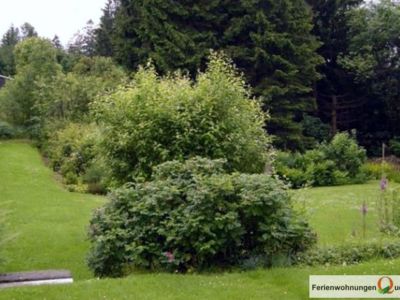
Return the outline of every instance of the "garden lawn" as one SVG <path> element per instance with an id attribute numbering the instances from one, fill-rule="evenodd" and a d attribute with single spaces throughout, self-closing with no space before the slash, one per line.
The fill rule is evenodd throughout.
<path id="1" fill-rule="evenodd" d="M 133 299 L 144 300 L 158 300 L 175 299 L 180 300 L 203 299 L 217 300 L 221 299 L 228 300 L 265 300 L 274 299 L 279 300 L 308 299 L 308 280 L 310 274 L 335 274 L 339 275 L 350 274 L 399 274 L 400 260 L 387 260 L 366 263 L 354 266 L 341 267 L 295 268 L 282 268 L 225 274 L 211 275 L 142 274 L 134 275 L 123 279 L 87 280 L 78 282 L 71 285 L 59 286 L 24 287 L 12 289 L 0 290 L 0 300 L 10 300 L 55 299 L 59 300 L 70 299 L 81 300 L 85 299 L 96 300 L 104 299 L 111 300 Z"/>
<path id="2" fill-rule="evenodd" d="M 188 275 L 166 274 L 137 274 L 121 279 L 95 279 L 86 267 L 85 258 L 89 245 L 86 239 L 86 230 L 92 210 L 104 204 L 105 198 L 68 192 L 55 180 L 53 172 L 44 165 L 38 151 L 28 143 L 15 142 L 0 142 L 0 209 L 8 211 L 6 229 L 9 234 L 17 234 L 12 241 L 7 243 L 1 254 L 6 257 L 6 261 L 0 265 L 0 272 L 27 271 L 43 269 L 70 269 L 76 282 L 70 285 L 13 288 L 0 290 L 0 300 L 48 299 L 217 299 L 308 299 L 308 276 L 312 274 L 399 274 L 400 259 L 373 261 L 354 266 L 277 268 L 276 269 L 215 274 Z M 382 237 L 376 228 L 376 216 L 373 205 L 379 187 L 377 181 L 363 185 L 321 188 L 295 192 L 298 207 L 306 207 L 312 224 L 319 235 L 320 245 L 339 244 L 354 240 L 363 241 L 360 235 L 361 217 L 359 209 L 363 199 L 367 199 L 370 207 L 367 233 L 368 239 Z"/>
<path id="3" fill-rule="evenodd" d="M 0 209 L 6 211 L 6 231 L 11 235 L 16 235 L 11 241 L 7 243 L 2 254 L 6 259 L 5 263 L 0 264 L 0 272 L 27 271 L 45 269 L 70 269 L 75 279 L 83 279 L 90 278 L 91 274 L 86 266 L 85 259 L 89 243 L 86 239 L 87 226 L 92 210 L 103 203 L 105 199 L 85 194 L 71 193 L 65 190 L 54 178 L 54 173 L 44 165 L 41 157 L 36 149 L 27 143 L 5 142 L 0 142 Z"/>
<path id="4" fill-rule="evenodd" d="M 390 239 L 387 235 L 382 234 L 379 230 L 378 222 L 377 201 L 381 194 L 379 181 L 372 181 L 366 184 L 352 185 L 329 187 L 319 187 L 293 191 L 295 201 L 298 207 L 305 209 L 311 225 L 317 233 L 319 246 L 324 246 L 344 244 L 350 242 L 357 243 L 365 241 L 382 241 Z M 367 205 L 368 211 L 366 215 L 366 234 L 364 239 L 363 235 L 363 221 L 361 209 L 364 200 Z M 400 185 L 390 183 L 387 192 L 389 193 L 399 189 Z"/>

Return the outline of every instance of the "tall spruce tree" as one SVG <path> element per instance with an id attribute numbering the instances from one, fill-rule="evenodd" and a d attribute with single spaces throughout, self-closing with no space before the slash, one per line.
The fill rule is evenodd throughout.
<path id="1" fill-rule="evenodd" d="M 354 8 L 361 4 L 364 0 L 307 0 L 313 10 L 313 19 L 314 27 L 313 32 L 323 44 L 317 52 L 324 58 L 324 64 L 319 67 L 318 71 L 321 73 L 322 77 L 315 85 L 315 94 L 317 99 L 319 114 L 322 120 L 330 124 L 332 136 L 339 130 L 347 130 L 359 127 L 363 116 L 362 110 L 364 106 L 363 87 L 356 84 L 354 76 L 340 65 L 340 57 L 347 54 L 349 50 L 349 12 Z"/>
<path id="2" fill-rule="evenodd" d="M 1 40 L 0 51 L 0 74 L 7 75 L 15 75 L 15 59 L 13 51 L 15 47 L 20 40 L 21 39 L 20 34 L 19 28 L 12 25 L 10 27 L 3 36 Z"/>
<path id="3" fill-rule="evenodd" d="M 315 52 L 319 45 L 311 33 L 312 28 L 311 13 L 304 0 L 283 0 L 279 1 L 267 0 L 209 0 L 198 2 L 180 0 L 174 2 L 158 0 L 119 0 L 114 19 L 113 44 L 114 56 L 117 61 L 130 69 L 134 69 L 140 64 L 144 64 L 151 58 L 160 73 L 165 73 L 179 69 L 185 70 L 193 75 L 198 68 L 202 69 L 211 49 L 224 51 L 228 53 L 253 87 L 255 96 L 260 96 L 271 116 L 267 129 L 276 136 L 275 142 L 278 146 L 291 149 L 301 147 L 304 139 L 300 122 L 303 112 L 315 109 L 312 91 L 313 82 L 317 80 L 316 66 L 321 62 L 320 58 Z"/>
<path id="4" fill-rule="evenodd" d="M 370 146 L 380 147 L 381 143 L 395 136 L 400 136 L 400 58 L 399 54 L 400 44 L 399 34 L 400 28 L 400 4 L 390 0 L 381 0 L 370 3 L 352 11 L 351 15 L 350 30 L 350 51 L 342 60 L 343 65 L 349 69 L 366 88 L 370 95 L 367 108 L 369 108 L 368 122 L 363 126 L 365 133 L 374 138 L 366 140 Z"/>
<path id="5" fill-rule="evenodd" d="M 68 45 L 68 52 L 75 55 L 80 56 L 87 56 L 91 57 L 95 55 L 95 32 L 93 20 L 89 20 L 84 28 L 75 34 L 71 40 Z"/>
<path id="6" fill-rule="evenodd" d="M 37 37 L 38 35 L 38 34 L 35 29 L 30 23 L 26 22 L 21 26 L 22 39 L 30 38 L 33 37 Z"/>
<path id="7" fill-rule="evenodd" d="M 25 22 L 20 28 L 11 25 L 2 37 L 0 47 L 0 74 L 7 75 L 14 75 L 16 71 L 15 63 L 14 50 L 16 45 L 22 40 L 32 37 L 37 37 L 38 35 L 34 27 L 29 23 Z"/>
<path id="8" fill-rule="evenodd" d="M 259 1 L 242 0 L 240 6 L 231 5 L 229 11 L 229 22 L 224 32 L 224 48 L 246 75 L 249 83 L 253 86 L 255 94 L 263 100 L 266 109 L 270 112 L 271 118 L 268 125 L 268 130 L 276 136 L 275 143 L 279 147 L 292 149 L 303 147 L 306 140 L 302 133 L 303 129 L 299 123 L 304 113 L 314 111 L 316 106 L 312 93 L 313 82 L 318 80 L 317 65 L 322 62 L 320 57 L 316 54 L 319 44 L 310 33 L 312 29 L 311 13 L 303 0 Z"/>
<path id="9" fill-rule="evenodd" d="M 136 0 L 120 0 L 115 19 L 115 32 L 113 42 L 117 61 L 131 69 L 135 69 L 140 64 L 144 64 L 148 59 L 152 59 L 158 70 L 163 73 L 180 69 L 186 70 L 193 74 L 205 61 L 210 49 L 216 49 L 220 47 L 217 35 L 220 30 L 217 20 L 224 17 L 220 12 L 225 8 L 221 5 L 227 1 L 210 0 L 194 3 L 190 1 Z"/>
<path id="10" fill-rule="evenodd" d="M 100 19 L 100 23 L 98 28 L 96 28 L 94 33 L 95 37 L 95 50 L 96 54 L 100 56 L 104 56 L 108 57 L 113 56 L 113 47 L 112 40 L 113 36 L 114 24 L 116 10 L 118 6 L 118 0 L 108 0 L 104 9 L 103 10 L 103 14 Z"/>

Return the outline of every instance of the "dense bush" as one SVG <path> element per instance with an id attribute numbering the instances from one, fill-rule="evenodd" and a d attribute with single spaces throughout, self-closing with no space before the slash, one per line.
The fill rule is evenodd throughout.
<path id="1" fill-rule="evenodd" d="M 349 183 L 359 183 L 364 181 L 368 178 L 363 172 L 363 165 L 366 159 L 366 154 L 364 149 L 358 146 L 355 140 L 346 133 L 339 133 L 328 143 L 323 143 L 314 149 L 306 151 L 304 154 L 298 153 L 292 153 L 278 152 L 276 157 L 275 166 L 277 174 L 291 183 L 293 187 L 300 187 L 307 184 L 315 186 L 337 185 Z"/>
<path id="2" fill-rule="evenodd" d="M 49 142 L 46 152 L 50 160 L 52 167 L 63 175 L 65 180 L 68 185 L 75 185 L 83 183 L 83 177 L 89 172 L 93 173 L 93 165 L 96 158 L 96 152 L 95 147 L 99 139 L 100 134 L 97 126 L 90 124 L 80 124 L 70 123 L 64 128 L 54 133 L 54 137 Z M 99 176 L 87 175 L 89 179 L 87 183 L 95 184 L 100 182 L 102 178 Z"/>
<path id="3" fill-rule="evenodd" d="M 300 187 L 305 185 L 309 183 L 305 171 L 304 171 L 307 167 L 309 163 L 305 158 L 305 156 L 298 152 L 291 153 L 289 152 L 278 151 L 275 158 L 274 165 L 276 171 L 279 176 L 286 181 L 291 183 L 292 187 Z"/>
<path id="4" fill-rule="evenodd" d="M 105 130 L 104 140 L 102 144 L 103 154 L 113 173 L 114 179 L 121 183 L 132 181 L 136 177 L 150 178 L 152 167 L 160 163 L 171 160 L 183 160 L 197 155 L 214 159 L 219 158 L 227 159 L 227 169 L 252 173 L 263 171 L 267 160 L 267 146 L 269 142 L 264 130 L 264 116 L 257 101 L 250 99 L 249 93 L 242 79 L 228 62 L 217 55 L 213 55 L 205 73 L 199 73 L 196 83 L 184 76 L 177 74 L 159 78 L 152 67 L 143 68 L 138 71 L 131 84 L 96 102 L 94 106 L 95 116 Z"/>
<path id="5" fill-rule="evenodd" d="M 164 269 L 184 271 L 190 268 L 200 269 L 216 265 L 236 264 L 244 258 L 251 257 L 258 254 L 268 257 L 270 261 L 279 254 L 294 255 L 309 248 L 315 241 L 315 236 L 301 216 L 292 211 L 290 197 L 284 184 L 276 178 L 268 175 L 227 174 L 224 170 L 223 161 L 194 158 L 183 163 L 174 161 L 164 163 L 155 168 L 151 181 L 139 183 L 115 191 L 107 205 L 95 213 L 90 223 L 90 238 L 92 246 L 89 258 L 89 266 L 97 276 L 120 276 L 130 268 Z"/>
<path id="6" fill-rule="evenodd" d="M 0 121 L 0 139 L 10 139 L 14 137 L 15 137 L 16 133 L 14 128 L 9 124 L 6 122 Z"/>
<path id="7" fill-rule="evenodd" d="M 339 171 L 346 172 L 350 178 L 357 176 L 359 174 L 361 166 L 363 165 L 366 160 L 366 151 L 362 147 L 358 146 L 357 141 L 353 138 L 347 133 L 337 133 L 329 144 L 323 143 L 321 147 L 327 158 L 333 161 L 336 165 Z"/>

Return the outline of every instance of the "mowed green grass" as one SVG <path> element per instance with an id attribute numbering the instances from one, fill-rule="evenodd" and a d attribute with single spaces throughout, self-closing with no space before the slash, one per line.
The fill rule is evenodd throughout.
<path id="1" fill-rule="evenodd" d="M 387 260 L 370 262 L 354 266 L 306 268 L 282 268 L 244 272 L 208 275 L 147 274 L 135 275 L 121 279 L 88 280 L 80 281 L 70 285 L 27 287 L 0 290 L 0 299 L 5 300 L 37 299 L 78 300 L 85 299 L 96 300 L 105 299 L 109 300 L 134 299 L 164 300 L 169 299 L 188 300 L 195 299 L 258 300 L 274 299 L 278 300 L 309 299 L 308 283 L 309 275 L 344 275 L 399 274 L 400 260 Z"/>
<path id="2" fill-rule="evenodd" d="M 293 191 L 295 200 L 299 207 L 305 208 L 311 225 L 318 234 L 318 242 L 320 246 L 326 246 L 344 244 L 351 242 L 378 241 L 387 240 L 388 236 L 383 234 L 379 231 L 378 212 L 378 200 L 382 195 L 378 181 L 372 181 L 366 184 L 352 185 L 332 187 L 322 187 Z M 361 210 L 364 200 L 367 205 L 366 224 L 365 239 L 363 232 L 363 218 Z M 390 183 L 387 192 L 390 193 L 394 190 L 398 189 L 400 185 Z"/>
<path id="3" fill-rule="evenodd" d="M 43 164 L 41 157 L 36 149 L 26 143 L 0 142 L 0 209 L 6 211 L 6 231 L 12 235 L 17 234 L 11 241 L 7 243 L 2 253 L 6 259 L 5 263 L 0 265 L 0 272 L 27 271 L 45 269 L 70 269 L 76 279 L 84 279 L 92 277 L 85 263 L 85 256 L 89 245 L 86 236 L 88 221 L 93 209 L 102 205 L 105 199 L 88 195 L 67 192 L 60 184 L 55 181 L 53 172 Z"/>
<path id="4" fill-rule="evenodd" d="M 54 173 L 44 165 L 37 150 L 28 144 L 15 142 L 0 142 L 0 208 L 8 210 L 6 229 L 10 234 L 17 233 L 16 237 L 7 244 L 3 253 L 7 259 L 0 267 L 0 272 L 26 271 L 46 269 L 68 269 L 72 271 L 76 283 L 68 285 L 12 288 L 0 290 L 0 299 L 195 299 L 308 299 L 308 276 L 314 274 L 398 274 L 400 269 L 400 259 L 368 262 L 355 266 L 276 268 L 276 269 L 214 274 L 179 275 L 175 274 L 137 274 L 121 279 L 95 279 L 86 267 L 85 258 L 89 245 L 86 239 L 87 226 L 93 209 L 102 205 L 105 198 L 67 192 L 54 178 Z M 374 193 L 380 191 L 376 181 L 365 185 L 321 188 L 295 192 L 298 205 L 306 207 L 313 227 L 318 233 L 321 245 L 338 244 L 361 238 L 358 232 L 354 238 L 350 231 L 359 227 L 361 219 L 359 207 L 365 197 L 371 201 L 368 225 L 368 239 L 382 237 L 376 228 L 376 214 L 373 210 Z"/>

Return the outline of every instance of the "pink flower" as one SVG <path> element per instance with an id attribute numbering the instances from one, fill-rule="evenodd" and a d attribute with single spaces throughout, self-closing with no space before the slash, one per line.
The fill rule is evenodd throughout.
<path id="1" fill-rule="evenodd" d="M 175 260 L 173 253 L 169 251 L 165 252 L 164 254 L 166 257 L 169 263 L 170 263 L 174 262 L 174 258 Z"/>

